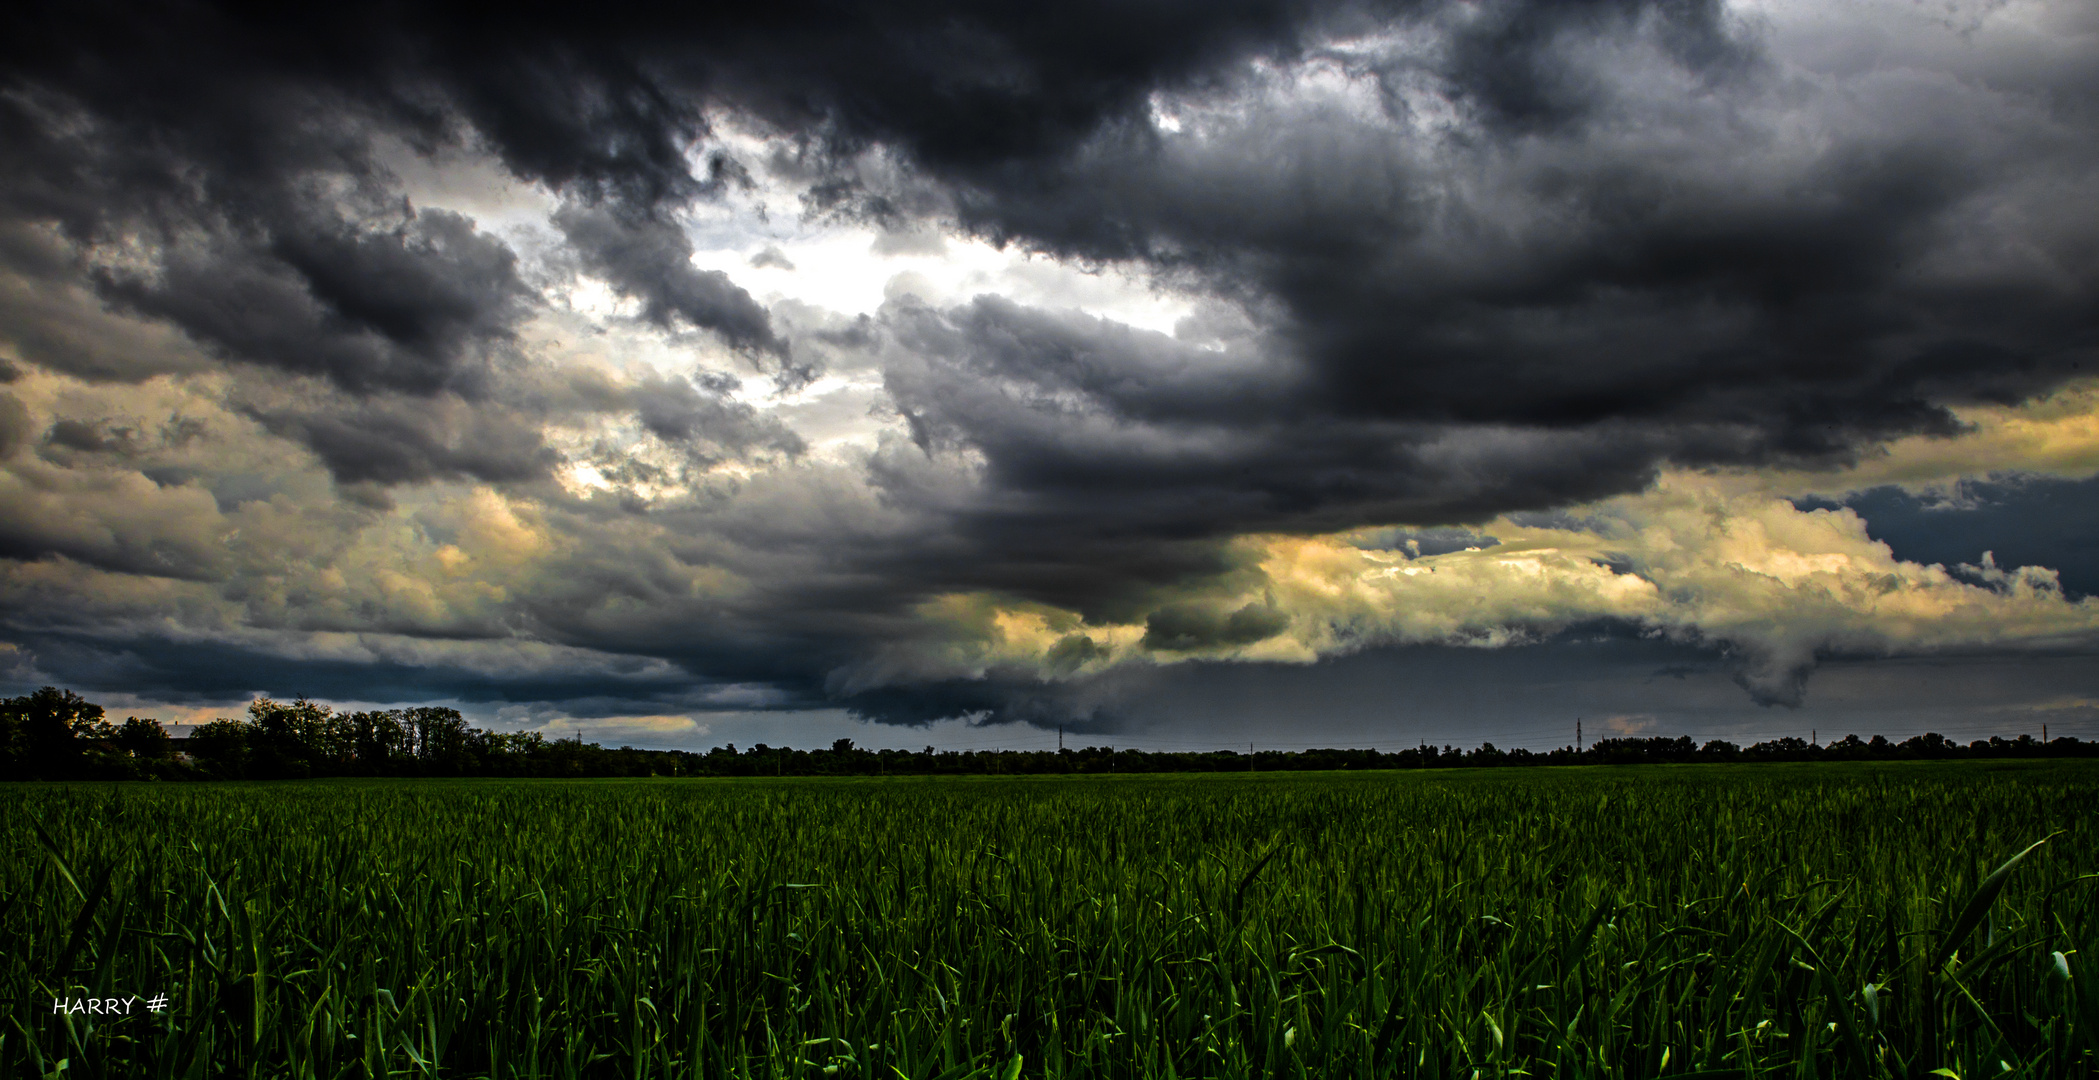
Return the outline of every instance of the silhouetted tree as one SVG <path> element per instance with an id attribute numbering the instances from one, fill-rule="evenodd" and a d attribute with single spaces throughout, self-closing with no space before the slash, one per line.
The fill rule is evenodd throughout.
<path id="1" fill-rule="evenodd" d="M 30 694 L 0 702 L 0 727 L 4 727 L 11 775 L 54 777 L 79 776 L 85 769 L 87 752 L 93 743 L 110 743 L 116 734 L 104 718 L 104 709 L 69 691 L 46 686 Z"/>
<path id="2" fill-rule="evenodd" d="M 115 741 L 118 748 L 138 759 L 159 759 L 167 756 L 171 748 L 171 741 L 166 731 L 155 718 L 129 717 L 117 731 Z"/>
<path id="3" fill-rule="evenodd" d="M 134 717 L 113 729 L 99 707 L 68 691 L 46 688 L 32 694 L 0 701 L 0 776 L 13 779 L 240 778 L 358 775 L 460 775 L 537 777 L 1112 773 L 1513 767 L 1677 762 L 1878 760 L 1916 758 L 2099 757 L 2099 745 L 2065 737 L 2043 743 L 2029 736 L 1977 740 L 1963 746 L 1933 732 L 1895 744 L 1878 735 L 1868 742 L 1849 736 L 1821 747 L 1791 736 L 1741 748 L 1717 738 L 1697 747 L 1687 736 L 1602 739 L 1583 751 L 1567 745 L 1543 752 L 1482 745 L 1474 750 L 1423 745 L 1393 752 L 1362 748 L 1267 751 L 1250 756 L 1231 751 L 1158 752 L 1091 746 L 1078 749 L 1012 752 L 865 750 L 843 738 L 815 752 L 758 745 L 742 751 L 731 745 L 700 753 L 605 748 L 576 739 L 548 740 L 537 732 L 497 733 L 470 726 L 454 709 L 435 707 L 343 713 L 309 701 L 256 700 L 244 720 L 221 719 L 202 726 L 183 742 L 187 760 L 166 755 L 169 740 L 156 721 Z"/>
<path id="4" fill-rule="evenodd" d="M 248 775 L 251 746 L 252 725 L 233 720 L 221 718 L 201 726 L 192 733 L 187 741 L 188 750 L 211 774 L 226 778 L 239 778 Z"/>

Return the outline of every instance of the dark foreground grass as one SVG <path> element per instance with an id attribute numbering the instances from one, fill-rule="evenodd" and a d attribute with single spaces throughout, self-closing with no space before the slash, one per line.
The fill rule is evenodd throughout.
<path id="1" fill-rule="evenodd" d="M 694 1076 L 715 1077 L 1666 1076 L 2091 1076 L 2099 1044 L 2093 824 L 2099 817 L 2099 769 L 2083 763 L 1759 766 L 1162 778 L 531 782 L 360 782 L 203 786 L 18 786 L 0 793 L 0 1076 Z M 127 1016 L 72 1011 L 84 999 L 134 998 Z M 2005 876 L 1988 878 L 2008 857 L 2054 834 Z"/>

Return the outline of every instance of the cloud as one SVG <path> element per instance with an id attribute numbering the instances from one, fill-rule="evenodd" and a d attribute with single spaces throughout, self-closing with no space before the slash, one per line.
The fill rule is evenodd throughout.
<path id="1" fill-rule="evenodd" d="M 718 332 L 731 346 L 786 359 L 786 345 L 774 335 L 765 310 L 721 271 L 702 271 L 693 266 L 691 241 L 675 222 L 605 206 L 589 206 L 571 203 L 554 217 L 588 270 L 601 274 L 621 293 L 642 300 L 642 315 L 659 326 L 670 327 L 675 316 L 693 327 Z"/>
<path id="2" fill-rule="evenodd" d="M 1799 705 L 1809 671 L 1819 657 L 1906 654 L 1973 649 L 2089 647 L 2099 633 L 2099 603 L 2066 600 L 2049 569 L 1929 566 L 1899 561 L 1846 510 L 1800 510 L 1784 500 L 1729 494 L 1711 482 L 1681 475 L 1665 477 L 1653 490 L 1575 511 L 1580 528 L 1536 528 L 1505 520 L 1489 527 L 1503 542 L 1485 549 L 1401 562 L 1368 550 L 1356 555 L 1315 544 L 1282 547 L 1273 576 L 1327 599 L 1317 606 L 1334 613 L 1323 636 L 1306 641 L 1308 649 L 1343 647 L 1364 639 L 1454 640 L 1508 633 L 1546 634 L 1588 618 L 1617 619 L 1687 640 L 1723 645 L 1735 658 L 1736 679 L 1761 703 Z M 1340 576 L 1355 561 L 1355 580 Z"/>
<path id="3" fill-rule="evenodd" d="M 393 395 L 372 398 L 296 395 L 254 395 L 243 407 L 271 432 L 306 445 L 341 483 L 395 484 L 443 479 L 469 478 L 492 481 L 518 481 L 546 476 L 554 459 L 536 419 L 494 406 L 473 406 L 451 394 L 428 399 Z"/>
<path id="4" fill-rule="evenodd" d="M 1305 663 L 1371 648 L 1431 644 L 1495 647 L 1541 641 L 1600 621 L 1725 650 L 1738 683 L 1759 703 L 1799 706 L 1818 659 L 1985 650 L 2089 649 L 2099 638 L 2099 599 L 2067 600 L 2048 569 L 1923 565 L 1900 561 L 1848 509 L 1803 511 L 1781 498 L 1728 494 L 1721 485 L 1692 474 L 1671 474 L 1647 492 L 1574 509 L 1565 527 L 1538 526 L 1504 518 L 1485 526 L 1500 542 L 1427 557 L 1362 544 L 1364 535 L 1245 538 L 1243 587 L 1220 587 L 1202 603 L 1165 603 L 1134 625 L 1100 625 L 1054 609 L 1003 608 L 987 597 L 928 610 L 962 635 L 918 668 L 893 658 L 888 670 L 931 680 L 991 676 L 1049 682 L 1072 672 L 1056 629 L 1083 627 L 1087 641 L 1113 645 L 1087 657 L 1095 673 L 1108 664 L 1154 665 L 1196 658 Z"/>
<path id="5" fill-rule="evenodd" d="M 1943 434 L 1908 436 L 1881 443 L 1841 468 L 1815 471 L 1771 470 L 1743 480 L 1762 484 L 1770 490 L 1830 495 L 1892 485 L 1921 494 L 1948 494 L 1966 478 L 2010 473 L 2076 479 L 2099 473 L 2099 379 L 2085 375 L 2068 381 L 2051 392 L 2012 405 L 1972 404 L 1952 408 L 1960 430 L 1952 437 Z"/>
<path id="6" fill-rule="evenodd" d="M 771 268 L 792 271 L 796 269 L 795 265 L 777 245 L 767 245 L 748 260 L 750 265 L 757 268 Z"/>
<path id="7" fill-rule="evenodd" d="M 212 367 L 212 359 L 172 325 L 136 319 L 108 311 L 89 280 L 75 272 L 79 269 L 67 244 L 48 229 L 4 227 L 7 243 L 0 243 L 0 325 L 6 328 L 0 347 L 18 360 L 91 379 L 137 381 L 172 372 L 196 372 Z"/>
<path id="8" fill-rule="evenodd" d="M 935 231 L 900 231 L 892 230 L 879 233 L 869 249 L 874 254 L 884 256 L 900 256 L 919 255 L 938 256 L 946 253 L 947 249 L 945 238 Z"/>
<path id="9" fill-rule="evenodd" d="M 341 223 L 281 233 L 253 243 L 228 239 L 167 249 L 146 274 L 105 271 L 99 277 L 104 294 L 129 309 L 167 320 L 233 358 L 326 378 L 353 392 L 388 389 L 419 393 L 471 385 L 481 351 L 504 342 L 526 303 L 509 248 L 477 231 L 468 220 L 444 211 L 421 211 L 384 230 L 358 230 Z"/>
<path id="10" fill-rule="evenodd" d="M 1195 665 L 1309 664 L 1380 648 L 1516 646 L 1606 625 L 1719 653 L 1755 701 L 1799 706 L 1828 658 L 2092 649 L 2093 609 L 2035 566 L 1901 558 L 1844 499 L 1889 484 L 1915 494 L 2099 471 L 2095 335 L 2095 24 L 2076 4 L 1958 5 L 1943 18 L 1902 8 L 1690 3 L 1077 4 L 1046 23 L 1028 8 L 773 5 L 727 21 L 700 7 L 666 14 L 518 12 L 498 29 L 447 5 L 283 17 L 198 5 L 113 19 L 86 7 L 8 15 L 0 28 L 0 635 L 64 678 L 229 694 L 253 671 L 461 700 L 548 697 L 611 716 L 680 716 L 685 709 L 842 707 L 905 723 L 952 716 L 1115 723 L 1115 686 Z M 823 311 L 824 244 L 880 271 L 866 310 Z"/>
<path id="11" fill-rule="evenodd" d="M 26 409 L 16 396 L 0 390 L 0 458 L 5 458 L 18 446 L 27 443 L 32 433 L 32 422 Z"/>
<path id="12" fill-rule="evenodd" d="M 0 509 L 7 523 L 0 527 L 0 556 L 17 560 L 59 555 L 117 573 L 209 580 L 223 577 L 230 569 L 221 544 L 221 523 L 210 493 L 194 487 L 165 489 L 135 472 L 107 470 L 61 472 L 38 463 L 23 463 L 0 473 Z"/>
<path id="13" fill-rule="evenodd" d="M 712 460 L 725 456 L 740 456 L 760 447 L 793 456 L 805 449 L 801 438 L 776 419 L 761 415 L 750 405 L 726 397 L 727 380 L 704 377 L 696 381 L 682 378 L 646 378 L 632 390 L 636 414 L 643 427 L 664 440 L 691 445 L 714 447 L 712 454 L 699 449 Z"/>
<path id="14" fill-rule="evenodd" d="M 2065 377 L 2087 360 L 2085 279 L 2072 270 L 2093 221 L 2054 210 L 2061 189 L 2094 175 L 2094 157 L 2068 142 L 2070 117 L 1920 72 L 1805 72 L 1765 53 L 1753 35 L 1679 49 L 1669 14 L 1625 8 L 1589 18 L 1535 13 L 1505 20 L 1526 33 L 1490 36 L 1524 86 L 1542 63 L 1581 91 L 1576 101 L 1515 109 L 1472 75 L 1474 27 L 1456 31 L 1448 54 L 1431 28 L 1401 34 L 1392 46 L 1253 73 L 1230 93 L 1190 99 L 1178 132 L 1107 132 L 1071 161 L 1055 202 L 1039 197 L 1040 184 L 991 189 L 969 206 L 976 219 L 1060 250 L 1160 261 L 1230 293 L 1261 293 L 1280 303 L 1278 329 L 1304 352 L 1327 409 L 1360 417 L 1576 426 L 1612 419 L 1689 426 L 1663 450 L 1682 460 L 1824 459 L 1872 436 L 1947 430 L 1944 403 L 2017 397 Z M 2003 245 L 2009 225 L 2033 257 L 1969 259 L 1977 244 Z M 2051 221 L 2063 234 L 2028 233 L 2010 221 Z M 1523 127 L 1523 137 L 1494 137 L 1502 121 Z M 1983 300 L 2009 290 L 2017 312 Z"/>
<path id="15" fill-rule="evenodd" d="M 11 162 L 0 176 L 0 205 L 7 209 L 11 242 L 0 247 L 10 279 L 0 292 L 13 342 L 26 358 L 87 377 L 127 378 L 200 366 L 165 332 L 170 326 L 207 354 L 330 380 L 349 392 L 473 390 L 531 302 L 510 248 L 455 212 L 416 209 L 390 190 L 395 178 L 377 158 L 373 138 L 387 125 L 320 88 L 248 87 L 257 97 L 237 105 L 197 100 L 198 86 L 159 102 L 97 99 L 109 86 L 50 84 L 16 67 L 6 104 Z M 186 103 L 203 111 L 179 123 L 152 111 Z M 111 319 L 126 312 L 147 316 L 145 327 Z"/>

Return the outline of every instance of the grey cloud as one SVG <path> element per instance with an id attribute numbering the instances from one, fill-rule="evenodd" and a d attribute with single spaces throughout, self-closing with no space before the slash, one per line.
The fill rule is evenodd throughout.
<path id="1" fill-rule="evenodd" d="M 1274 636 L 1289 627 L 1289 616 L 1271 604 L 1264 605 L 1248 604 L 1228 614 L 1203 605 L 1193 604 L 1175 604 L 1155 610 L 1147 618 L 1143 647 L 1160 651 L 1187 651 L 1226 646 L 1251 644 Z"/>
<path id="2" fill-rule="evenodd" d="M 636 385 L 631 395 L 637 415 L 645 429 L 665 440 L 689 446 L 711 460 L 742 456 L 756 450 L 767 450 L 794 456 L 806 449 L 800 438 L 774 417 L 759 414 L 756 408 L 727 396 L 728 384 L 702 376 L 699 380 L 677 377 L 649 376 Z"/>
<path id="3" fill-rule="evenodd" d="M 869 247 L 872 253 L 885 256 L 940 255 L 947 251 L 946 240 L 939 232 L 929 229 L 894 229 L 881 231 Z"/>
<path id="4" fill-rule="evenodd" d="M 899 307 L 887 322 L 903 346 L 887 367 L 891 394 L 922 447 L 980 453 L 997 493 L 957 527 L 1016 564 L 1039 536 L 1073 553 L 1097 536 L 1191 537 L 1257 529 L 1316 530 L 1386 522 L 1460 522 L 1640 489 L 1662 464 L 1836 463 L 1894 433 L 1951 434 L 1950 404 L 2017 400 L 2081 371 L 2095 358 L 2094 277 L 2084 256 L 2099 221 L 2053 196 L 2099 175 L 2088 111 L 1970 85 L 1857 76 L 1856 95 L 1819 91 L 1709 5 L 1497 5 L 1462 29 L 1415 23 L 1415 40 L 1448 46 L 1328 61 L 1383 96 L 1380 116 L 1298 99 L 1290 77 L 1252 77 L 1191 98 L 1183 132 L 1164 134 L 1143 123 L 1107 124 L 1055 162 L 1011 161 L 954 168 L 964 220 L 992 236 L 1091 258 L 1137 258 L 1263 313 L 1255 335 L 1222 338 L 1191 323 L 1186 339 L 1231 342 L 1211 353 L 986 299 L 949 313 Z M 1785 123 L 1820 116 L 1826 144 L 1786 148 Z M 2048 253 L 2036 265 L 1975 256 L 2002 243 Z M 1014 579 L 1029 598 L 1068 603 L 1075 589 L 1041 590 L 1043 574 Z M 1456 126 L 1411 128 L 1418 110 L 1454 107 Z M 1798 688 L 1762 681 L 1770 700 L 1797 699 Z M 2014 206 L 2025 216 L 1987 218 L 1985 208 Z M 1929 93 L 1931 114 L 1905 103 Z"/>
<path id="5" fill-rule="evenodd" d="M 54 424 L 45 439 L 50 444 L 71 449 L 92 452 L 111 448 L 111 442 L 96 426 L 73 420 L 61 420 Z"/>
<path id="6" fill-rule="evenodd" d="M 1534 165 L 1493 144 L 1474 153 L 1452 148 L 1509 189 L 1474 192 L 1372 128 L 1274 115 L 1226 136 L 1242 142 L 1182 158 L 1138 146 L 1075 169 L 1061 221 L 1015 223 L 1067 247 L 1117 255 L 1088 231 L 1103 227 L 1140 238 L 1140 253 L 1190 265 L 1223 288 L 1257 290 L 1282 298 L 1291 315 L 1278 329 L 1304 351 L 1333 411 L 1397 419 L 1576 425 L 1612 418 L 1738 425 L 1755 437 L 1721 456 L 1751 460 L 1839 453 L 1869 435 L 1947 428 L 1936 401 L 2015 398 L 2069 374 L 2090 349 L 2089 309 L 2080 291 L 2028 290 L 2009 307 L 1997 280 L 1913 282 L 1899 268 L 1969 239 L 1934 233 L 1962 202 L 2010 179 L 1912 146 L 1845 148 L 1799 176 L 1732 180 L 1725 171 L 1684 175 L 1676 162 L 1660 158 L 1645 169 L 1577 132 L 1551 140 Z M 1044 204 L 1016 197 L 978 210 L 989 220 L 1038 213 Z M 1748 149 L 1696 132 L 1717 164 Z M 1772 182 L 1799 185 L 1798 199 L 1772 198 Z"/>
<path id="7" fill-rule="evenodd" d="M 212 367 L 212 359 L 174 329 L 110 311 L 61 237 L 18 223 L 0 223 L 0 335 L 26 362 L 89 380 L 136 382 L 161 374 L 192 372 Z M 20 377 L 21 369 L 10 362 L 8 383 Z"/>
<path id="8" fill-rule="evenodd" d="M 1277 303 L 1279 340 L 1303 352 L 1332 410 L 1392 420 L 1581 425 L 1612 418 L 1731 426 L 1737 437 L 1678 449 L 1689 459 L 1830 458 L 1888 432 L 1945 430 L 1948 400 L 2017 397 L 2048 385 L 2090 351 L 2089 280 L 2054 292 L 1989 276 L 1932 280 L 1909 270 L 1960 247 L 1955 218 L 2034 169 L 2072 181 L 2091 172 L 2074 80 L 2026 111 L 1988 87 L 1936 89 L 1939 121 L 1930 131 L 1865 113 L 1917 97 L 1883 85 L 1819 98 L 1719 3 L 1578 3 L 1079 6 L 1066 33 L 993 11 L 878 7 L 809 20 L 791 6 L 727 26 L 693 16 L 607 16 L 587 48 L 531 15 L 468 51 L 467 22 L 441 6 L 404 21 L 344 15 L 345 41 L 315 42 L 290 25 L 256 24 L 214 54 L 262 41 L 332 59 L 315 70 L 368 73 L 324 83 L 375 119 L 419 130 L 407 74 L 418 74 L 522 174 L 575 188 L 572 238 L 658 321 L 678 317 L 761 352 L 779 344 L 741 289 L 690 267 L 661 207 L 735 182 L 719 155 L 697 176 L 678 148 L 704 138 L 703 101 L 744 110 L 840 154 L 880 143 L 948 187 L 967 224 L 991 236 L 1087 257 L 1145 259 L 1232 298 Z M 1287 102 L 1290 63 L 1327 63 L 1374 88 L 1375 114 Z M 1774 109 L 1831 119 L 1827 148 L 1771 173 Z M 1153 130 L 1145 113 L 1156 95 L 1218 108 L 1179 136 Z M 1389 30 L 1396 49 L 1323 44 Z M 2073 264 L 2078 228 L 2044 246 Z M 91 81 L 75 92 L 113 102 L 116 90 Z M 1243 59 L 1258 55 L 1280 76 L 1250 75 Z M 23 67 L 66 85 L 47 59 Z M 255 77 L 237 62 L 221 78 Z"/>
<path id="9" fill-rule="evenodd" d="M 2053 734 L 2091 738 L 2099 726 L 2076 708 L 2099 697 L 2099 674 L 2078 654 L 1831 660 L 1818 673 L 1816 691 L 1797 709 L 1765 708 L 1750 700 L 1711 654 L 1679 644 L 1594 631 L 1570 641 L 1495 650 L 1447 646 L 1375 650 L 1299 667 L 1200 662 L 1114 671 L 1064 691 L 1076 715 L 1098 714 L 1115 744 L 1205 750 L 1259 741 L 1262 749 L 1333 745 L 1400 749 L 1418 744 L 1547 748 L 1573 745 L 1578 717 L 1591 740 L 1608 733 L 1610 718 L 1622 717 L 1645 726 L 1642 734 L 1726 739 L 1743 745 L 1787 735 L 1805 739 L 1817 730 L 1825 743 L 1851 733 L 1896 739 L 1935 730 L 1961 740 L 2038 731 L 2041 722 L 2053 722 Z"/>
<path id="10" fill-rule="evenodd" d="M 1109 654 L 1090 637 L 1083 634 L 1070 634 L 1059 640 L 1048 652 L 1049 667 L 1058 673 L 1068 675 L 1092 661 L 1104 658 Z"/>
<path id="11" fill-rule="evenodd" d="M 787 346 L 774 334 L 766 310 L 723 272 L 693 267 L 691 241 L 677 223 L 648 213 L 625 211 L 615 206 L 572 203 L 556 214 L 556 221 L 590 270 L 604 276 L 620 293 L 642 300 L 644 318 L 669 329 L 678 318 L 695 328 L 715 331 L 734 348 L 765 354 L 785 363 Z"/>
<path id="12" fill-rule="evenodd" d="M 761 268 L 773 268 L 790 271 L 796 268 L 791 259 L 776 245 L 768 245 L 750 258 L 749 262 L 751 266 Z"/>
<path id="13" fill-rule="evenodd" d="M 0 389 L 0 459 L 4 459 L 29 440 L 34 430 L 34 422 L 23 403 L 11 393 Z"/>
<path id="14" fill-rule="evenodd" d="M 260 642 L 142 642 L 118 647 L 75 632 L 47 632 L 34 638 L 34 655 L 53 679 L 106 692 L 132 692 L 152 686 L 157 700 L 184 703 L 244 702 L 250 694 L 371 702 L 450 700 L 459 702 L 578 701 L 577 715 L 590 715 L 592 701 L 658 702 L 671 709 L 692 707 L 691 681 L 669 666 L 612 656 L 542 648 L 520 655 L 512 645 L 450 650 L 452 656 L 419 655 L 414 640 L 373 643 L 376 647 L 339 657 L 285 655 Z"/>
<path id="15" fill-rule="evenodd" d="M 446 211 L 422 211 L 389 230 L 361 230 L 340 222 L 312 229 L 291 229 L 258 242 L 226 236 L 204 247 L 176 246 L 150 276 L 105 271 L 101 280 L 104 293 L 141 313 L 167 319 L 234 358 L 328 379 L 352 392 L 478 390 L 484 350 L 508 340 L 511 326 L 526 308 L 526 292 L 515 271 L 515 256 L 503 243 L 477 232 L 468 220 Z"/>
<path id="16" fill-rule="evenodd" d="M 1751 646 L 1735 646 L 1726 650 L 1729 660 L 1728 668 L 1731 679 L 1747 693 L 1752 701 L 1761 706 L 1781 706 L 1792 709 L 1799 709 L 1806 700 L 1808 683 L 1819 658 L 1811 651 L 1790 650 Z"/>
<path id="17" fill-rule="evenodd" d="M 77 469 L 15 459 L 0 485 L 0 560 L 27 563 L 59 559 L 93 570 L 145 580 L 170 579 L 203 582 L 223 582 L 235 568 L 224 544 L 225 525 L 206 491 L 179 484 L 161 487 L 132 469 L 89 463 Z M 10 619 L 64 617 L 60 612 L 9 611 Z"/>
<path id="18" fill-rule="evenodd" d="M 0 201 L 12 228 L 3 253 L 17 280 L 0 290 L 10 333 L 31 359 L 84 377 L 124 379 L 197 364 L 148 347 L 150 335 L 130 328 L 128 341 L 93 308 L 67 319 L 68 287 L 89 285 L 107 304 L 169 324 L 221 357 L 329 379 L 354 392 L 474 390 L 489 349 L 500 347 L 531 304 L 508 247 L 451 212 L 413 210 L 392 189 L 392 177 L 374 155 L 374 137 L 389 132 L 428 146 L 432 130 L 385 104 L 375 107 L 318 79 L 230 60 L 213 70 L 209 54 L 238 50 L 238 34 L 196 43 L 179 74 L 150 59 L 41 71 L 60 54 L 8 58 L 0 128 L 9 152 L 0 173 Z M 112 48 L 137 43 L 130 34 L 169 30 L 132 25 L 113 29 Z M 34 37 L 50 28 L 17 27 Z"/>
<path id="19" fill-rule="evenodd" d="M 546 444 L 538 418 L 494 403 L 471 403 L 450 394 L 429 398 L 394 395 L 361 398 L 346 395 L 315 400 L 271 400 L 247 403 L 244 409 L 269 431 L 308 446 L 340 483 L 388 485 L 437 479 L 468 478 L 492 482 L 518 482 L 544 477 L 559 458 Z"/>

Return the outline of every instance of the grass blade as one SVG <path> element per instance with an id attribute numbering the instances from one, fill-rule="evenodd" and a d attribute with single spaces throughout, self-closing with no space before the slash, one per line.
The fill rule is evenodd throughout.
<path id="1" fill-rule="evenodd" d="M 1235 925 L 1240 922 L 1245 894 L 1258 875 L 1282 850 L 1282 845 L 1279 843 L 1273 847 L 1241 878 L 1234 892 L 1230 914 L 1231 920 Z"/>
<path id="2" fill-rule="evenodd" d="M 2012 870 L 2031 853 L 2060 833 L 2055 833 L 2034 843 L 2010 858 L 1982 881 L 1935 952 L 1928 966 L 1929 971 L 1939 971 L 1966 938 L 1980 923 L 2004 887 Z"/>

